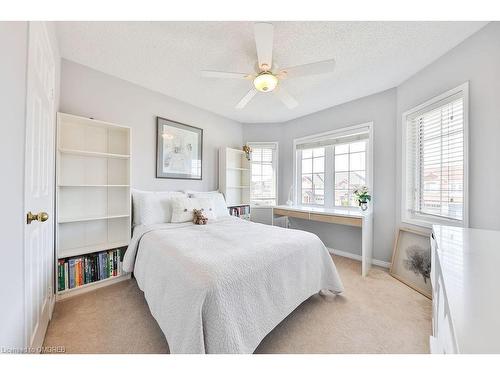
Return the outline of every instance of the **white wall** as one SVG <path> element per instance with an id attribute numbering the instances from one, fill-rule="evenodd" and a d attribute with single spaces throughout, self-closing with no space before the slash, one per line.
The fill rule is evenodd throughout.
<path id="1" fill-rule="evenodd" d="M 398 124 L 397 145 L 398 189 L 396 217 L 400 220 L 401 142 L 402 114 L 407 110 L 431 98 L 468 81 L 470 82 L 469 133 L 469 223 L 469 227 L 500 230 L 500 201 L 498 193 L 500 186 L 500 106 L 499 102 L 500 92 L 500 22 L 492 22 L 436 61 L 400 85 L 397 90 L 397 116 Z"/>
<path id="2" fill-rule="evenodd" d="M 68 113 L 126 125 L 132 127 L 131 164 L 131 181 L 133 187 L 148 190 L 180 190 L 184 189 L 201 190 L 212 190 L 218 188 L 218 148 L 223 147 L 233 147 L 240 148 L 242 144 L 242 125 L 239 123 L 120 79 L 67 60 L 62 59 L 61 95 L 61 111 Z M 156 179 L 156 116 L 162 117 L 204 129 L 203 140 L 203 179 L 198 181 L 167 179 Z"/>
<path id="3" fill-rule="evenodd" d="M 0 185 L 2 200 L 2 215 L 0 215 L 0 223 L 2 243 L 1 247 L 0 278 L 0 298 L 2 305 L 0 312 L 0 346 L 9 347 L 25 347 L 24 316 L 24 226 L 25 218 L 24 191 L 25 125 L 26 97 L 26 76 L 28 45 L 28 22 L 0 22 L 0 50 L 9 52 L 3 54 L 0 60 L 0 111 L 2 115 L 1 126 L 2 141 L 0 149 L 0 158 L 3 183 Z M 49 35 L 54 52 L 56 65 L 56 106 L 58 105 L 60 60 L 57 48 L 53 24 L 48 22 Z"/>
<path id="4" fill-rule="evenodd" d="M 244 128 L 244 141 L 279 141 L 279 201 L 282 205 L 287 199 L 289 189 L 293 179 L 293 140 L 300 137 L 367 122 L 373 122 L 374 168 L 373 200 L 374 210 L 374 257 L 379 260 L 389 261 L 391 256 L 395 230 L 395 180 L 396 176 L 395 165 L 396 121 L 395 117 L 396 105 L 396 89 L 386 91 L 350 102 L 281 124 L 246 124 Z M 294 227 L 317 233 L 328 247 L 360 254 L 361 244 L 359 229 L 320 223 L 312 223 L 296 219 L 291 221 Z"/>

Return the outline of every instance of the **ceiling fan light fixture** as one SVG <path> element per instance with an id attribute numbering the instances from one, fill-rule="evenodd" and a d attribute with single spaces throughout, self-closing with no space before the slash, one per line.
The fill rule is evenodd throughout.
<path id="1" fill-rule="evenodd" d="M 269 72 L 262 72 L 255 78 L 253 82 L 256 89 L 261 92 L 269 92 L 273 91 L 276 87 L 278 83 L 278 78 L 271 73 Z"/>

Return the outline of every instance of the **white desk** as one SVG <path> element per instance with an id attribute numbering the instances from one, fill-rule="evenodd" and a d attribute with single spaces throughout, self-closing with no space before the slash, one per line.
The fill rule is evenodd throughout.
<path id="1" fill-rule="evenodd" d="M 366 276 L 372 264 L 373 242 L 373 215 L 371 209 L 363 212 L 358 208 L 326 208 L 294 205 L 290 206 L 283 205 L 273 207 L 272 220 L 273 226 L 275 217 L 290 217 L 321 222 L 351 226 L 360 227 L 362 232 L 362 276 Z"/>
<path id="2" fill-rule="evenodd" d="M 432 255 L 431 272 L 431 281 L 433 288 L 433 336 L 431 336 L 431 353 L 458 353 L 462 354 L 483 353 L 500 353 L 500 320 L 498 316 L 500 309 L 500 275 L 499 271 L 500 257 L 500 231 L 485 230 L 434 225 L 431 240 Z"/>

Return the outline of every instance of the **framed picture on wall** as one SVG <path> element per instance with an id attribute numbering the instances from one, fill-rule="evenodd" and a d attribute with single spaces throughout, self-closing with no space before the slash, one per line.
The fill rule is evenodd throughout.
<path id="1" fill-rule="evenodd" d="M 202 160 L 203 138 L 203 129 L 184 124 L 159 117 L 157 117 L 157 159 L 156 166 L 157 170 L 156 175 L 157 178 L 185 179 L 198 180 L 202 180 Z"/>
<path id="2" fill-rule="evenodd" d="M 432 288 L 430 280 L 431 262 L 431 248 L 429 235 L 422 232 L 404 228 L 400 228 L 395 242 L 390 274 L 399 280 L 427 297 L 432 299 Z"/>

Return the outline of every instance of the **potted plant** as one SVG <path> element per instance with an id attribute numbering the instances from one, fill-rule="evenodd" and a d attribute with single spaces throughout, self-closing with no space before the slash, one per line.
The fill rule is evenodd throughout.
<path id="1" fill-rule="evenodd" d="M 368 206 L 368 202 L 371 201 L 371 196 L 368 191 L 368 189 L 366 186 L 362 186 L 357 188 L 353 192 L 355 196 L 359 206 L 363 211 L 367 210 Z"/>

